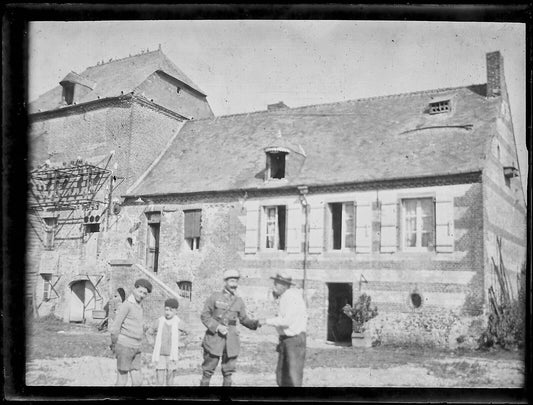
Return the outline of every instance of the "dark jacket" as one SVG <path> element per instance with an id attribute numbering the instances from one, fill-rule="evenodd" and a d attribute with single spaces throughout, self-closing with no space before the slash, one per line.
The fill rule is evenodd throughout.
<path id="1" fill-rule="evenodd" d="M 258 320 L 253 320 L 247 316 L 244 301 L 239 297 L 232 294 L 228 290 L 224 289 L 223 291 L 213 293 L 206 301 L 201 316 L 201 321 L 207 328 L 202 345 L 204 349 L 214 356 L 222 356 L 225 347 L 228 357 L 234 357 L 238 356 L 240 348 L 240 341 L 236 325 L 237 320 L 246 327 L 253 330 L 257 329 L 258 325 Z M 226 336 L 221 335 L 215 331 L 220 323 L 227 326 L 228 332 Z"/>

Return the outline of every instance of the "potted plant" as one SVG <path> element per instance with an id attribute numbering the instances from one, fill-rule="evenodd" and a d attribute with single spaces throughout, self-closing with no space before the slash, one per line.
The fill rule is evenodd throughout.
<path id="1" fill-rule="evenodd" d="M 370 346 L 369 338 L 365 334 L 365 323 L 378 315 L 378 311 L 377 306 L 372 304 L 370 296 L 364 293 L 359 296 L 353 307 L 347 304 L 342 308 L 343 313 L 347 316 L 352 319 L 353 328 L 352 341 L 352 345 L 357 346 Z"/>

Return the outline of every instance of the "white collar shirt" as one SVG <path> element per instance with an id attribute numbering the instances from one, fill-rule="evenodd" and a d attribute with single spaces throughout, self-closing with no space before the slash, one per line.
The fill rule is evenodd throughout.
<path id="1" fill-rule="evenodd" d="M 306 331 L 307 319 L 307 311 L 301 290 L 292 288 L 289 288 L 283 293 L 279 299 L 279 303 L 278 316 L 266 320 L 266 324 L 270 325 L 275 327 L 280 336 L 294 336 Z"/>

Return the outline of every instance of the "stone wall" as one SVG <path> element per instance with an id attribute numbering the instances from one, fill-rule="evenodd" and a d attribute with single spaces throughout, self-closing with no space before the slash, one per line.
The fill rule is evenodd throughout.
<path id="1" fill-rule="evenodd" d="M 421 295 L 423 301 L 418 313 L 429 314 L 443 310 L 454 311 L 462 316 L 478 315 L 483 309 L 483 261 L 481 184 L 474 183 L 395 190 L 400 196 L 406 193 L 443 192 L 453 197 L 455 238 L 454 251 L 449 253 L 397 251 L 389 254 L 379 252 L 379 204 L 374 204 L 373 218 L 374 248 L 366 255 L 348 251 L 336 252 L 325 250 L 318 254 L 309 255 L 306 265 L 310 336 L 324 338 L 327 331 L 328 301 L 328 283 L 351 283 L 354 299 L 362 292 L 370 294 L 382 313 L 411 313 L 414 309 L 409 295 L 415 291 Z M 193 322 L 199 322 L 199 315 L 205 299 L 211 292 L 222 287 L 221 275 L 225 268 L 239 268 L 242 276 L 239 290 L 252 314 L 259 317 L 270 315 L 275 310 L 270 293 L 272 283 L 269 277 L 282 269 L 289 271 L 293 276 L 298 288 L 302 288 L 303 270 L 303 252 L 288 254 L 284 251 L 265 252 L 260 249 L 253 254 L 244 254 L 246 227 L 246 205 L 237 196 L 217 197 L 202 196 L 195 199 L 160 201 L 151 206 L 124 206 L 114 227 L 115 237 L 123 240 L 112 247 L 115 256 L 129 257 L 142 264 L 146 262 L 147 211 L 161 211 L 159 265 L 157 276 L 173 288 L 180 279 L 192 281 L 192 299 L 187 309 Z M 202 209 L 201 248 L 191 251 L 183 238 L 183 210 Z M 357 191 L 307 197 L 343 201 L 348 198 L 357 200 Z M 264 205 L 276 204 L 294 199 L 291 195 L 279 195 L 274 198 L 264 197 L 260 202 Z M 127 238 L 131 238 L 132 244 L 125 250 Z"/>

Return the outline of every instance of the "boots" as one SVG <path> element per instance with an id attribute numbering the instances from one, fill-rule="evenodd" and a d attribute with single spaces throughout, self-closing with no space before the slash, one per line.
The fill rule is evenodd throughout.
<path id="1" fill-rule="evenodd" d="M 223 386 L 232 386 L 232 378 L 231 374 L 229 375 L 223 376 Z"/>
<path id="2" fill-rule="evenodd" d="M 209 386 L 210 384 L 210 382 L 211 376 L 207 375 L 204 374 L 201 379 L 200 384 L 200 386 Z"/>

